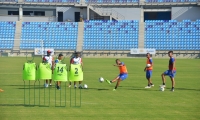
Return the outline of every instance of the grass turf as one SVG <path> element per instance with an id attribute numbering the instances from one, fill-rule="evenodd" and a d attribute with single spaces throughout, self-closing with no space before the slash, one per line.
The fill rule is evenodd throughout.
<path id="1" fill-rule="evenodd" d="M 84 66 L 84 80 L 83 84 L 88 84 L 88 89 L 82 89 L 82 102 L 81 107 L 73 107 L 75 103 L 74 94 L 74 90 L 72 87 L 72 107 L 70 107 L 69 88 L 66 86 L 67 94 L 66 107 L 55 107 L 55 92 L 58 95 L 56 105 L 60 105 L 59 100 L 60 91 L 55 90 L 55 83 L 50 89 L 50 107 L 39 107 L 39 90 L 40 88 L 41 100 L 41 104 L 44 104 L 44 90 L 45 90 L 47 103 L 48 103 L 48 89 L 43 88 L 43 80 L 40 84 L 36 81 L 36 88 L 35 107 L 28 107 L 24 106 L 24 84 L 22 80 L 22 68 L 23 64 L 26 60 L 25 58 L 7 57 L 0 57 L 0 87 L 5 91 L 0 93 L 0 120 L 27 120 L 46 119 L 50 120 L 57 119 L 69 119 L 73 120 L 77 119 L 88 120 L 100 120 L 104 119 L 109 120 L 128 120 L 132 119 L 136 120 L 155 119 L 164 120 L 168 119 L 177 120 L 183 119 L 194 120 L 200 119 L 200 115 L 199 111 L 200 107 L 199 101 L 200 97 L 200 77 L 199 73 L 200 73 L 199 59 L 177 59 L 176 61 L 177 73 L 175 79 L 176 83 L 175 92 L 170 92 L 171 84 L 170 78 L 166 77 L 166 85 L 167 87 L 164 92 L 159 91 L 159 85 L 162 83 L 160 74 L 166 70 L 167 70 L 168 64 L 168 59 L 153 59 L 154 67 L 152 79 L 155 87 L 148 89 L 143 89 L 147 85 L 147 81 L 145 78 L 145 72 L 143 71 L 146 59 L 142 58 L 138 59 L 132 58 L 120 59 L 126 63 L 129 74 L 128 78 L 120 84 L 120 86 L 116 91 L 112 91 L 116 83 L 110 85 L 105 82 L 101 84 L 98 80 L 99 77 L 110 79 L 113 79 L 118 73 L 118 68 L 113 66 L 115 59 L 109 58 L 102 58 L 98 59 L 94 58 L 83 58 Z M 30 103 L 33 104 L 34 97 L 33 96 L 33 81 L 31 81 L 30 91 L 31 95 Z M 64 101 L 63 97 L 64 93 L 65 84 L 62 82 L 61 95 L 62 97 L 61 102 L 63 106 Z M 38 64 L 42 60 L 38 56 L 34 61 Z M 79 105 L 79 92 L 77 89 L 77 105 Z M 29 88 L 26 87 L 26 98 L 28 98 Z M 69 59 L 65 59 L 65 63 L 69 64 Z M 29 85 L 27 81 L 25 85 Z M 26 100 L 26 104 L 30 101 Z"/>

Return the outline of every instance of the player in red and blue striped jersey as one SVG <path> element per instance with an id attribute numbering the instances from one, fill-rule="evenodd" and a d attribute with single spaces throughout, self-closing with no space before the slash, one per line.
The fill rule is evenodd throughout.
<path id="1" fill-rule="evenodd" d="M 174 78 L 176 74 L 175 62 L 175 58 L 173 56 L 173 51 L 169 51 L 168 54 L 169 58 L 170 56 L 169 63 L 169 70 L 167 70 L 163 73 L 162 73 L 161 77 L 162 76 L 163 85 L 159 85 L 162 87 L 165 87 L 165 83 L 166 79 L 165 81 L 165 76 L 169 76 L 171 80 L 172 84 L 171 92 L 172 91 L 174 91 L 175 82 Z"/>

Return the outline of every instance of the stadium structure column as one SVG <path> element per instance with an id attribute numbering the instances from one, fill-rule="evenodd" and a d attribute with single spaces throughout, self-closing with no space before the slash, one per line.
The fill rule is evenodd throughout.
<path id="1" fill-rule="evenodd" d="M 89 20 L 89 4 L 87 7 L 87 20 Z"/>
<path id="2" fill-rule="evenodd" d="M 144 9 L 142 5 L 141 7 L 141 11 L 140 18 L 140 22 L 144 22 Z"/>
<path id="3" fill-rule="evenodd" d="M 23 17 L 23 9 L 21 4 L 19 7 L 19 21 L 21 21 Z"/>

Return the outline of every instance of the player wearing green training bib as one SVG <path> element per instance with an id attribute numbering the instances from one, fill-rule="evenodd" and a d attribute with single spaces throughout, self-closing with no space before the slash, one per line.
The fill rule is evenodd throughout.
<path id="1" fill-rule="evenodd" d="M 82 59 L 80 56 L 80 53 L 79 52 L 75 52 L 75 57 L 74 57 L 70 60 L 70 64 L 79 65 L 81 65 L 81 68 L 83 68 L 83 64 Z M 82 85 L 80 84 L 82 84 L 82 80 L 78 80 L 79 82 L 79 88 L 82 89 Z M 78 87 L 76 85 L 76 81 L 74 81 L 74 88 Z M 71 83 L 70 81 L 69 87 L 71 87 Z"/>
<path id="2" fill-rule="evenodd" d="M 63 58 L 63 54 L 59 54 L 58 59 L 55 60 L 55 67 L 57 63 L 61 63 L 61 62 Z M 57 81 L 57 89 L 60 90 L 61 81 Z"/>
<path id="3" fill-rule="evenodd" d="M 43 57 L 43 63 L 49 63 L 51 66 L 52 73 L 53 73 L 54 63 L 53 57 L 51 56 L 51 52 L 49 49 L 47 52 L 47 55 Z M 46 84 L 45 82 L 44 87 L 48 87 L 50 85 L 51 87 L 52 83 L 51 85 L 52 79 L 48 79 L 50 80 L 46 80 Z M 48 82 L 48 81 L 50 81 L 49 85 Z"/>

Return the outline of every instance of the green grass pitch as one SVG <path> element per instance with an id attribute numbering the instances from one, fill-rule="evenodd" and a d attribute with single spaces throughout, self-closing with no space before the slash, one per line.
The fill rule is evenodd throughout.
<path id="1" fill-rule="evenodd" d="M 153 59 L 154 67 L 152 79 L 155 86 L 149 90 L 144 88 L 147 84 L 144 69 L 146 58 L 121 58 L 121 61 L 126 63 L 129 74 L 127 79 L 121 83 L 117 91 L 112 91 L 116 83 L 110 85 L 105 82 L 101 84 L 98 80 L 99 76 L 108 79 L 113 79 L 119 72 L 118 68 L 113 66 L 115 62 L 114 58 L 83 58 L 84 66 L 84 79 L 83 84 L 88 84 L 88 89 L 82 89 L 82 102 L 81 107 L 74 107 L 74 98 L 72 100 L 72 108 L 70 106 L 68 82 L 66 88 L 67 94 L 66 107 L 55 107 L 55 96 L 55 92 L 59 95 L 60 94 L 58 90 L 55 91 L 55 84 L 50 88 L 50 107 L 44 107 L 38 106 L 38 89 L 41 89 L 40 93 L 41 95 L 41 102 L 43 105 L 43 82 L 42 80 L 40 87 L 36 81 L 36 97 L 35 106 L 28 107 L 24 105 L 24 83 L 22 79 L 22 67 L 26 59 L 19 57 L 0 57 L 0 87 L 5 91 L 0 93 L 0 120 L 58 120 L 56 119 L 65 120 L 132 120 L 147 120 L 151 119 L 156 120 L 200 120 L 200 66 L 200 59 L 176 59 L 176 63 L 177 73 L 175 78 L 176 84 L 174 92 L 170 92 L 171 84 L 169 77 L 166 77 L 166 88 L 164 92 L 159 91 L 159 85 L 162 84 L 161 77 L 161 73 L 168 69 L 168 59 Z M 31 104 L 33 104 L 33 81 L 30 81 L 31 87 L 30 91 L 31 95 Z M 62 96 L 61 104 L 63 104 L 63 98 L 65 85 L 63 82 L 61 88 Z M 38 57 L 33 60 L 38 64 L 42 59 Z M 69 66 L 69 58 L 64 60 Z M 26 88 L 26 95 L 30 89 Z M 72 95 L 74 96 L 74 90 L 72 87 Z M 79 102 L 79 95 L 77 98 L 77 105 Z M 58 101 L 56 105 L 60 105 Z M 48 92 L 49 88 L 45 90 Z M 27 86 L 28 82 L 26 82 Z"/>

